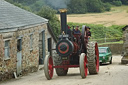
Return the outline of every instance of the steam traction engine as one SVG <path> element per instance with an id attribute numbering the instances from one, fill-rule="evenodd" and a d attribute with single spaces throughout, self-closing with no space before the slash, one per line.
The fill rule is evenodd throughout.
<path id="1" fill-rule="evenodd" d="M 61 20 L 61 29 L 62 33 L 59 37 L 59 40 L 56 46 L 56 52 L 57 52 L 56 56 L 46 56 L 44 62 L 44 69 L 45 75 L 48 80 L 52 79 L 53 75 L 54 67 L 58 76 L 65 76 L 67 73 L 69 68 L 79 67 L 80 69 L 80 73 L 82 78 L 85 78 L 87 75 L 87 71 L 89 71 L 89 74 L 97 74 L 99 71 L 99 56 L 98 47 L 97 43 L 93 42 L 88 42 L 88 36 L 86 28 L 86 26 L 82 26 L 82 32 L 77 34 L 74 34 L 69 28 L 68 30 L 67 24 L 67 20 L 66 11 L 66 10 L 64 9 L 60 10 Z"/>

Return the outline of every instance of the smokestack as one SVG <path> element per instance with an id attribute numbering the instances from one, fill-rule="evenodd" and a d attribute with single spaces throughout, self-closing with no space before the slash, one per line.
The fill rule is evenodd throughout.
<path id="1" fill-rule="evenodd" d="M 60 13 L 61 21 L 61 31 L 65 33 L 66 35 L 67 33 L 67 10 L 65 9 L 60 9 Z"/>

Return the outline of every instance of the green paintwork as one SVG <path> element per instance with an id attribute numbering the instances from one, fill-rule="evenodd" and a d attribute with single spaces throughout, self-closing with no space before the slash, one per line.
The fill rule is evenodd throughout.
<path id="1" fill-rule="evenodd" d="M 111 51 L 109 47 L 100 47 L 98 48 L 99 50 L 99 62 L 102 63 L 110 62 L 112 59 L 112 55 Z"/>

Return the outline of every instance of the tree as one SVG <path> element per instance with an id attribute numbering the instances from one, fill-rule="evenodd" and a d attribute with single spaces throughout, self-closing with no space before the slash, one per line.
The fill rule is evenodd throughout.
<path id="1" fill-rule="evenodd" d="M 11 3 L 14 3 L 14 1 L 12 0 L 4 0 Z"/>
<path id="2" fill-rule="evenodd" d="M 87 11 L 86 0 L 70 0 L 69 4 L 67 5 L 68 11 L 68 13 L 75 13 L 77 14 L 80 13 L 78 14 L 87 13 Z"/>
<path id="3" fill-rule="evenodd" d="M 43 0 L 5 0 L 15 5 L 24 9 L 28 9 L 27 10 L 29 9 L 30 12 L 30 8 L 32 12 L 36 12 L 40 10 L 41 9 L 44 4 L 45 6 L 45 1 Z"/>
<path id="4" fill-rule="evenodd" d="M 109 3 L 116 5 L 121 5 L 122 1 L 124 5 L 125 4 L 128 4 L 128 1 L 126 0 L 5 0 L 13 4 L 15 3 L 18 4 L 22 5 L 22 9 L 24 5 L 26 9 L 26 6 L 28 10 L 28 7 L 35 13 L 39 11 L 42 7 L 43 6 L 47 5 L 56 10 L 63 8 L 67 8 L 68 9 L 68 13 L 83 14 L 89 12 L 101 12 L 108 11 L 112 8 L 111 7 Z"/>
<path id="5" fill-rule="evenodd" d="M 105 11 L 105 9 L 103 3 L 102 4 L 101 0 L 87 0 L 87 4 L 88 12 L 101 12 Z"/>
<path id="6" fill-rule="evenodd" d="M 79 13 L 84 14 L 82 13 L 93 12 L 98 12 L 109 11 L 111 7 L 107 2 L 107 4 L 102 2 L 101 0 L 70 0 L 70 1 L 68 5 L 67 4 L 69 12 L 67 13 L 77 13 L 75 14 Z"/>
<path id="7" fill-rule="evenodd" d="M 122 4 L 128 5 L 128 0 L 121 0 L 122 2 Z"/>
<path id="8" fill-rule="evenodd" d="M 100 0 L 105 3 L 108 2 L 115 5 L 115 3 L 118 3 L 116 5 L 120 5 L 121 3 L 125 5 L 128 5 L 128 0 Z"/>
<path id="9" fill-rule="evenodd" d="M 36 0 L 36 2 L 32 4 L 30 4 L 30 8 L 31 8 L 33 12 L 37 12 L 41 10 L 42 6 L 46 5 L 45 4 L 44 0 Z"/>
<path id="10" fill-rule="evenodd" d="M 27 6 L 23 6 L 22 4 L 18 3 L 13 3 L 14 5 L 26 10 L 32 12 L 32 10 Z"/>
<path id="11" fill-rule="evenodd" d="M 38 15 L 45 18 L 49 20 L 49 23 L 55 35 L 58 36 L 60 33 L 60 22 L 56 16 L 56 13 L 57 11 L 47 6 L 43 6 L 41 10 L 37 13 Z"/>
<path id="12" fill-rule="evenodd" d="M 113 1 L 112 4 L 116 6 L 121 6 L 122 4 L 123 3 L 119 0 L 120 1 Z"/>

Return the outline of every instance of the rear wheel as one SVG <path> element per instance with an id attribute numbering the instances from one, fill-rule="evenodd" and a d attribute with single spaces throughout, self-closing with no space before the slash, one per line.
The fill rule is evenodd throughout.
<path id="1" fill-rule="evenodd" d="M 86 57 L 85 53 L 82 53 L 80 56 L 80 62 L 79 60 L 80 66 L 80 73 L 82 78 L 86 78 L 87 74 L 87 55 Z"/>
<path id="2" fill-rule="evenodd" d="M 88 66 L 89 74 L 97 74 L 99 71 L 99 54 L 98 47 L 97 43 L 93 42 L 89 42 L 87 46 L 87 54 Z"/>
<path id="3" fill-rule="evenodd" d="M 44 70 L 45 76 L 48 80 L 52 79 L 53 75 L 53 61 L 51 56 L 46 56 L 44 62 Z"/>

